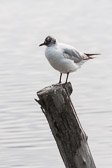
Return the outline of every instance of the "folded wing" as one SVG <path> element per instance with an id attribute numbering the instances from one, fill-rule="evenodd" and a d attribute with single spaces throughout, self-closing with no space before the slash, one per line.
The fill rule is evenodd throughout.
<path id="1" fill-rule="evenodd" d="M 76 50 L 71 48 L 72 49 L 66 48 L 64 48 L 63 51 L 63 56 L 68 59 L 72 60 L 76 63 L 78 63 L 83 60 L 83 58 L 80 53 Z"/>

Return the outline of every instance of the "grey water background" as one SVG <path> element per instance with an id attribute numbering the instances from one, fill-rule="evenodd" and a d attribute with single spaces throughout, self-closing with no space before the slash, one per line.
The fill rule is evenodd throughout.
<path id="1" fill-rule="evenodd" d="M 76 47 L 79 51 L 91 53 L 96 52 L 101 53 L 102 55 L 93 60 L 91 60 L 84 64 L 77 72 L 70 74 L 69 80 L 71 81 L 74 91 L 72 94 L 72 100 L 84 129 L 89 138 L 88 142 L 96 165 L 99 168 L 112 167 L 112 0 L 77 0 L 45 0 L 0 0 L 0 168 L 58 168 L 64 168 L 64 165 L 59 153 L 55 142 L 46 120 L 38 104 L 34 100 L 37 91 L 45 87 L 58 82 L 59 77 L 59 73 L 52 68 L 47 61 L 44 55 L 44 51 L 45 47 L 37 47 L 42 42 L 47 35 L 52 35 L 62 42 L 70 44 Z M 65 79 L 64 75 L 63 82 Z"/>

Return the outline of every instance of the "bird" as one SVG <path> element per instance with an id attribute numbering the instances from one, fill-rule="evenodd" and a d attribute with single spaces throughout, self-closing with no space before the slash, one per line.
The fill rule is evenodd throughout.
<path id="1" fill-rule="evenodd" d="M 65 83 L 67 83 L 69 74 L 72 72 L 76 71 L 77 69 L 81 67 L 82 64 L 88 60 L 95 58 L 96 55 L 101 55 L 99 54 L 94 54 L 82 53 L 78 51 L 72 46 L 67 44 L 61 43 L 58 42 L 55 38 L 51 36 L 47 36 L 42 44 L 38 45 L 40 46 L 44 46 L 43 45 L 47 46 L 46 50 L 45 51 L 45 55 L 47 59 L 53 68 L 60 72 L 59 84 L 61 83 L 62 75 L 63 74 L 67 74 Z"/>

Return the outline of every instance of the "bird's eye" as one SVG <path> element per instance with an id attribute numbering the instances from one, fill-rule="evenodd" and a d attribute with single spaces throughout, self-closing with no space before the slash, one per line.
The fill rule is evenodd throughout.
<path id="1" fill-rule="evenodd" d="M 52 40 L 49 38 L 46 40 L 49 42 Z"/>

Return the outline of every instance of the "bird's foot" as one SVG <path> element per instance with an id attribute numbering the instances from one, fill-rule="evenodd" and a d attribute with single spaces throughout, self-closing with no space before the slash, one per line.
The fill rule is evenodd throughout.
<path id="1" fill-rule="evenodd" d="M 55 83 L 57 84 L 52 84 L 52 86 L 57 86 L 62 84 L 60 83 Z"/>
<path id="2" fill-rule="evenodd" d="M 56 86 L 60 85 L 64 86 L 68 83 L 70 82 L 66 82 L 64 83 L 58 82 L 60 83 L 52 84 L 52 86 Z"/>

